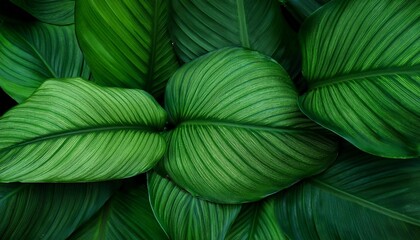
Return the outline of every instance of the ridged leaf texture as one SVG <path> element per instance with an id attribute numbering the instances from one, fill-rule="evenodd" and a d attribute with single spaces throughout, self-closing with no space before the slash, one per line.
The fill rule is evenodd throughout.
<path id="1" fill-rule="evenodd" d="M 152 208 L 157 219 L 168 235 L 170 239 L 225 239 L 227 233 L 233 222 L 239 213 L 241 205 L 226 205 L 209 202 L 192 196 L 181 188 L 176 185 L 168 179 L 154 172 L 148 172 L 148 189 Z"/>
<path id="2" fill-rule="evenodd" d="M 100 240 L 107 239 L 111 240 L 118 239 L 130 239 L 137 240 L 142 239 L 146 240 L 153 239 L 161 240 L 167 238 L 164 232 L 155 218 L 150 205 L 147 188 L 147 185 L 141 185 L 128 189 L 123 189 L 115 193 L 95 216 L 86 223 L 79 229 L 68 239 L 88 240 Z"/>
<path id="3" fill-rule="evenodd" d="M 28 100 L 14 108 L 0 118 L 0 182 L 60 182 L 97 181 L 130 177 L 146 171 L 153 167 L 162 156 L 165 150 L 165 140 L 159 135 L 158 131 L 162 130 L 166 120 L 166 113 L 150 95 L 141 90 L 101 87 L 81 79 L 47 80 Z"/>
<path id="4" fill-rule="evenodd" d="M 397 1 L 387 0 L 374 0 L 370 1 L 356 0 L 332 1 L 306 20 L 301 29 L 303 60 L 303 74 L 310 88 L 299 100 L 302 111 L 321 125 L 337 133 L 362 150 L 375 155 L 392 158 L 405 158 L 420 156 L 420 110 L 419 106 L 420 92 L 420 39 L 419 35 L 420 25 L 420 2 L 408 0 Z"/>
<path id="5" fill-rule="evenodd" d="M 56 26 L 38 22 L 32 22 L 23 24 L 15 23 L 5 23 L 1 26 L 0 35 L 0 53 L 1 57 L 0 66 L 0 87 L 18 102 L 21 102 L 30 96 L 46 79 L 53 78 L 61 78 L 80 77 L 88 79 L 91 74 L 78 45 L 75 35 L 74 25 L 64 26 Z"/>
<path id="6" fill-rule="evenodd" d="M 75 0 L 10 0 L 15 4 L 26 11 L 39 20 L 46 23 L 58 25 L 66 25 L 74 23 L 74 14 Z"/>
<path id="7" fill-rule="evenodd" d="M 272 57 L 280 62 L 286 70 L 288 70 L 293 77 L 300 71 L 300 55 L 296 33 L 291 29 L 283 17 L 280 8 L 280 3 L 276 0 L 214 0 L 210 1 L 200 0 L 173 0 L 172 5 L 173 13 L 170 28 L 172 39 L 174 42 L 177 53 L 181 60 L 188 62 L 208 52 L 230 46 L 234 46 L 247 48 L 258 51 Z"/>
<path id="8" fill-rule="evenodd" d="M 386 240 L 401 239 L 414 240 L 420 237 L 420 164 L 419 159 L 408 159 L 403 162 L 379 157 L 367 154 L 351 147 L 344 150 L 339 156 L 334 165 L 322 174 L 289 189 L 282 194 L 277 202 L 276 209 L 281 227 L 291 239 L 320 239 L 325 240 L 332 239 L 371 239 Z"/>
<path id="9" fill-rule="evenodd" d="M 0 235 L 2 239 L 65 239 L 80 225 L 90 218 L 108 199 L 119 184 L 108 182 L 102 183 L 59 184 L 0 184 Z"/>
<path id="10" fill-rule="evenodd" d="M 236 48 L 225 48 L 205 55 L 181 67 L 172 77 L 168 84 L 165 100 L 170 123 L 174 126 L 170 135 L 167 152 L 163 161 L 164 168 L 175 182 L 193 194 L 215 202 L 232 203 L 255 201 L 287 187 L 301 179 L 319 172 L 326 168 L 336 157 L 336 142 L 300 112 L 297 105 L 297 93 L 286 71 L 273 60 L 257 52 Z"/>
<path id="11" fill-rule="evenodd" d="M 167 81 L 178 66 L 167 30 L 169 1 L 165 0 L 123 0 L 119 1 L 111 0 L 77 0 L 76 5 L 76 26 L 77 36 L 82 49 L 91 68 L 96 81 L 104 85 L 132 88 L 139 88 L 147 91 L 157 97 L 162 96 Z"/>

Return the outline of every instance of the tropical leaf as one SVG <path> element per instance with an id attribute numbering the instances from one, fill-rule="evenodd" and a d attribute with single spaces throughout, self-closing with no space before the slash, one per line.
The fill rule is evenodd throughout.
<path id="1" fill-rule="evenodd" d="M 103 85 L 143 89 L 155 96 L 159 96 L 163 93 L 167 81 L 178 66 L 167 31 L 168 11 L 169 0 L 124 0 L 120 1 L 110 0 L 78 0 L 76 4 L 76 26 L 77 36 L 96 81 Z"/>
<path id="2" fill-rule="evenodd" d="M 150 199 L 153 211 L 158 221 L 171 239 L 225 239 L 227 232 L 240 211 L 240 205 L 228 205 L 218 204 L 199 199 L 192 196 L 187 192 L 177 186 L 169 180 L 154 172 L 148 172 L 148 186 Z"/>
<path id="3" fill-rule="evenodd" d="M 294 239 L 390 239 L 399 239 L 416 240 L 420 235 L 420 159 L 407 159 L 402 163 L 393 159 L 382 158 L 361 152 L 352 147 L 345 150 L 340 154 L 335 164 L 321 175 L 299 184 L 284 192 L 277 202 L 276 209 L 279 221 L 288 236 Z"/>
<path id="4" fill-rule="evenodd" d="M 91 183 L 69 184 L 0 184 L 0 235 L 2 239 L 65 239 L 81 224 L 90 218 L 106 201 L 111 195 L 119 183 Z"/>
<path id="5" fill-rule="evenodd" d="M 253 239 L 276 240 L 285 240 L 287 239 L 280 227 L 277 220 L 274 207 L 275 207 L 275 199 L 272 195 L 271 197 L 265 199 L 258 202 L 246 204 L 243 205 L 239 214 L 231 228 L 226 238 L 230 240 L 249 240 Z"/>
<path id="6" fill-rule="evenodd" d="M 29 13 L 42 22 L 59 25 L 66 25 L 74 23 L 74 10 L 75 0 L 10 0 L 15 4 Z"/>
<path id="7" fill-rule="evenodd" d="M 0 120 L 0 182 L 58 182 L 97 181 L 130 177 L 146 171 L 152 167 L 162 156 L 165 150 L 165 141 L 157 132 L 163 128 L 166 121 L 166 113 L 150 95 L 143 91 L 137 90 L 101 87 L 80 79 L 47 80 L 28 100 L 9 111 Z"/>
<path id="8" fill-rule="evenodd" d="M 393 158 L 404 158 L 420 156 L 420 110 L 419 106 L 420 92 L 420 39 L 419 35 L 420 25 L 420 1 L 402 0 L 403 1 L 381 0 L 364 1 L 360 0 L 332 1 L 306 20 L 301 29 L 301 34 L 303 57 L 303 75 L 308 80 L 309 90 L 299 100 L 300 107 L 304 113 L 321 125 L 337 133 L 362 150 L 375 155 Z"/>
<path id="9" fill-rule="evenodd" d="M 185 65 L 174 74 L 168 84 L 165 99 L 170 122 L 175 126 L 169 139 L 167 153 L 162 163 L 170 176 L 175 182 L 193 194 L 215 202 L 232 203 L 255 201 L 289 186 L 303 178 L 322 171 L 335 159 L 337 146 L 334 140 L 323 135 L 323 131 L 299 111 L 297 104 L 297 94 L 292 82 L 284 69 L 270 58 L 256 52 L 237 48 L 226 48 L 208 54 Z"/>
<path id="10" fill-rule="evenodd" d="M 325 4 L 331 0 L 280 0 L 285 6 L 290 13 L 300 22 L 302 22 L 307 18 L 313 13 Z"/>
<path id="11" fill-rule="evenodd" d="M 283 17 L 280 11 L 280 4 L 275 0 L 241 0 L 237 1 L 231 0 L 215 0 L 211 1 L 199 0 L 172 0 L 173 18 L 173 23 L 170 28 L 173 41 L 178 55 L 184 62 L 188 62 L 208 52 L 221 48 L 231 46 L 239 46 L 258 51 L 272 57 L 281 63 L 290 73 L 294 77 L 300 70 L 300 55 L 297 37 L 295 33 L 291 29 Z"/>
<path id="12" fill-rule="evenodd" d="M 87 239 L 91 240 L 108 239 L 132 239 L 134 240 L 143 239 L 147 240 L 152 239 L 168 239 L 156 220 L 153 214 L 149 201 L 147 189 L 146 185 L 141 185 L 129 190 L 116 192 L 112 197 L 95 216 L 74 233 L 69 239 Z"/>
<path id="13" fill-rule="evenodd" d="M 0 54 L 3 58 L 0 62 L 0 86 L 12 97 L 17 101 L 21 102 L 30 96 L 46 79 L 53 78 L 80 77 L 89 78 L 90 72 L 80 50 L 76 39 L 73 25 L 65 26 L 56 26 L 37 22 L 21 24 L 15 23 L 4 23 L 0 31 Z"/>

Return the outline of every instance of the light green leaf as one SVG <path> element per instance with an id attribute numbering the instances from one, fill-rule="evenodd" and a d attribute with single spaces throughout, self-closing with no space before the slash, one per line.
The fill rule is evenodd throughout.
<path id="1" fill-rule="evenodd" d="M 65 239 L 81 224 L 90 218 L 106 201 L 110 197 L 114 190 L 119 185 L 116 183 L 82 183 L 78 184 L 0 184 L 0 235 L 2 239 Z"/>
<path id="2" fill-rule="evenodd" d="M 43 22 L 52 24 L 61 25 L 66 25 L 74 23 L 74 10 L 75 0 L 10 0 L 15 4 L 26 11 L 39 20 Z"/>
<path id="3" fill-rule="evenodd" d="M 178 66 L 167 30 L 169 0 L 123 0 L 119 1 L 111 0 L 77 0 L 76 5 L 76 26 L 77 36 L 96 81 L 103 85 L 143 89 L 155 96 L 162 96 L 167 81 Z"/>
<path id="4" fill-rule="evenodd" d="M 236 203 L 255 201 L 289 186 L 301 179 L 319 172 L 326 168 L 335 158 L 337 145 L 334 140 L 324 135 L 322 130 L 299 111 L 297 104 L 297 94 L 292 82 L 284 69 L 270 58 L 256 52 L 237 48 L 226 48 L 208 54 L 185 65 L 176 72 L 168 83 L 165 99 L 170 122 L 175 126 L 169 139 L 167 153 L 162 163 L 168 173 L 175 182 L 193 194 L 215 202 Z"/>
<path id="5" fill-rule="evenodd" d="M 287 239 L 280 227 L 277 220 L 274 207 L 275 207 L 275 198 L 272 196 L 258 202 L 246 204 L 243 205 L 240 213 L 236 219 L 229 232 L 226 239 L 233 240 L 243 240 L 262 239 L 271 240 L 285 240 Z"/>
<path id="6" fill-rule="evenodd" d="M 90 72 L 80 50 L 76 39 L 73 25 L 65 26 L 57 26 L 37 22 L 24 24 L 12 23 L 4 23 L 1 28 L 0 33 L 0 54 L 3 58 L 0 62 L 0 87 L 18 102 L 21 102 L 30 96 L 46 79 L 53 78 L 80 77 L 89 78 Z"/>
<path id="7" fill-rule="evenodd" d="M 152 211 L 149 201 L 147 189 L 146 185 L 141 185 L 127 190 L 121 190 L 114 194 L 112 197 L 97 214 L 73 234 L 69 239 L 92 240 L 97 240 L 108 239 L 112 240 L 117 239 L 131 239 L 135 240 L 142 239 L 146 240 L 153 239 L 161 240 L 167 238 L 165 234 L 156 220 Z"/>
<path id="8" fill-rule="evenodd" d="M 277 213 L 282 228 L 291 239 L 308 239 L 319 240 L 348 239 L 393 240 L 397 239 L 416 240 L 420 235 L 420 159 L 408 159 L 403 162 L 369 155 L 351 147 L 342 152 L 334 165 L 321 175 L 292 187 L 283 193 L 276 206 Z"/>
<path id="9" fill-rule="evenodd" d="M 362 0 L 332 1 L 306 20 L 301 30 L 302 49 L 304 58 L 303 65 L 303 75 L 308 80 L 309 90 L 299 100 L 300 107 L 304 113 L 321 125 L 337 133 L 362 150 L 375 155 L 393 158 L 404 158 L 420 156 L 420 110 L 419 106 L 420 92 L 420 10 L 420 1 L 402 0 L 403 1 L 381 0 L 366 1 Z"/>
<path id="10" fill-rule="evenodd" d="M 169 180 L 161 176 L 154 172 L 148 172 L 148 186 L 150 199 L 153 211 L 158 221 L 171 239 L 200 239 L 204 240 L 211 239 L 225 239 L 228 230 L 239 213 L 240 209 L 240 205 L 225 205 L 208 202 L 192 196 L 187 192 L 177 186 Z"/>
<path id="11" fill-rule="evenodd" d="M 283 67 L 290 72 L 293 77 L 300 71 L 300 55 L 296 33 L 292 31 L 283 17 L 280 11 L 280 5 L 277 0 L 266 0 L 262 1 L 248 0 L 215 0 L 211 1 L 199 0 L 172 0 L 173 17 L 173 21 L 170 29 L 177 53 L 183 62 L 188 62 L 208 52 L 221 48 L 231 46 L 240 46 L 258 51 L 272 57 L 281 63 Z"/>
<path id="12" fill-rule="evenodd" d="M 51 182 L 97 181 L 130 177 L 146 171 L 152 167 L 162 156 L 165 150 L 165 142 L 158 132 L 163 129 L 166 119 L 166 113 L 150 95 L 141 90 L 137 90 L 101 87 L 81 79 L 47 80 L 28 100 L 9 111 L 0 120 L 0 182 Z"/>

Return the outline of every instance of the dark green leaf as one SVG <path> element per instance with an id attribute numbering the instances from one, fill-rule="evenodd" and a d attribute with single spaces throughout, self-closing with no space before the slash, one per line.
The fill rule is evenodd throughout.
<path id="1" fill-rule="evenodd" d="M 303 178 L 322 171 L 335 159 L 337 146 L 334 140 L 323 135 L 323 131 L 299 111 L 297 104 L 297 94 L 292 82 L 284 69 L 270 58 L 256 52 L 237 48 L 227 48 L 213 52 L 186 64 L 175 73 L 169 82 L 166 93 L 166 107 L 171 123 L 175 126 L 168 141 L 168 149 L 163 164 L 168 173 L 175 182 L 193 194 L 216 202 L 235 203 L 254 201 L 281 190 Z"/>
<path id="2" fill-rule="evenodd" d="M 123 0 L 119 1 L 111 0 L 78 0 L 76 4 L 76 26 L 77 36 L 96 81 L 103 85 L 143 89 L 155 96 L 159 96 L 163 93 L 167 81 L 178 66 L 167 31 L 168 11 L 169 0 Z"/>
<path id="3" fill-rule="evenodd" d="M 386 159 L 366 154 L 353 148 L 344 151 L 333 166 L 321 175 L 292 187 L 283 193 L 276 207 L 282 228 L 291 239 L 311 239 L 315 240 L 342 239 L 364 239 L 393 240 L 397 239 L 412 240 L 419 239 L 420 233 L 420 159 L 408 159 L 401 162 L 393 159 Z"/>
<path id="4" fill-rule="evenodd" d="M 15 4 L 23 9 L 28 12 L 36 18 L 41 21 L 47 23 L 59 25 L 66 25 L 74 23 L 74 10 L 75 0 L 10 0 Z"/>
<path id="5" fill-rule="evenodd" d="M 82 184 L 0 184 L 0 233 L 1 239 L 65 239 L 81 224 L 92 216 L 106 201 L 111 195 L 118 183 L 92 183 L 86 184 Z"/>
<path id="6" fill-rule="evenodd" d="M 228 230 L 237 216 L 240 210 L 240 205 L 225 205 L 208 202 L 192 196 L 187 192 L 177 186 L 167 179 L 153 172 L 148 172 L 148 186 L 151 204 L 155 215 L 158 221 L 171 239 L 225 239 Z"/>
<path id="7" fill-rule="evenodd" d="M 62 79 L 60 80 L 48 80 L 25 102 L 12 109 L 0 118 L 0 182 L 41 182 L 96 181 L 129 177 L 147 171 L 161 158 L 165 150 L 165 142 L 158 132 L 163 129 L 167 116 L 165 112 L 151 96 L 142 90 L 137 90 L 101 87 L 89 82 L 79 79 Z"/>
<path id="8" fill-rule="evenodd" d="M 73 234 L 69 239 L 91 240 L 114 239 L 134 239 L 132 240 L 142 239 L 146 240 L 153 239 L 162 240 L 167 238 L 165 234 L 156 220 L 152 211 L 149 201 L 147 189 L 146 185 L 141 185 L 126 191 L 120 191 L 113 195 L 112 197 L 99 212 L 80 229 Z"/>
<path id="9" fill-rule="evenodd" d="M 280 11 L 280 4 L 275 0 L 240 0 L 236 1 L 232 0 L 214 0 L 210 1 L 202 0 L 172 0 L 173 14 L 173 24 L 171 27 L 171 33 L 178 55 L 184 62 L 188 62 L 208 52 L 221 48 L 231 46 L 240 46 L 258 51 L 272 57 L 278 61 L 290 72 L 293 77 L 300 71 L 300 55 L 298 47 L 298 41 L 295 32 L 293 32 L 284 19 Z"/>
<path id="10" fill-rule="evenodd" d="M 330 1 L 331 0 L 284 0 L 284 4 L 288 11 L 290 11 L 293 16 L 300 22 L 302 22 L 313 13 L 321 7 L 326 3 Z"/>
<path id="11" fill-rule="evenodd" d="M 0 87 L 17 101 L 21 102 L 30 96 L 46 79 L 53 78 L 81 77 L 88 79 L 90 72 L 80 50 L 76 39 L 73 25 L 65 26 L 57 26 L 36 22 L 23 24 L 13 23 L 4 23 L 1 28 L 0 33 L 0 53 L 1 57 L 0 66 Z"/>
<path id="12" fill-rule="evenodd" d="M 393 158 L 404 158 L 420 156 L 420 110 L 419 106 L 420 92 L 420 1 L 404 0 L 399 1 L 387 0 L 344 0 L 331 2 L 306 20 L 301 30 L 302 49 L 304 58 L 303 67 L 303 75 L 308 80 L 309 90 L 298 100 L 302 111 L 321 125 L 337 133 L 362 150 L 375 155 Z"/>

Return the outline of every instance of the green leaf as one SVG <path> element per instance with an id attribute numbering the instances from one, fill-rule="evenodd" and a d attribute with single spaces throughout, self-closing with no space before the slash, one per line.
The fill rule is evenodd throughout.
<path id="1" fill-rule="evenodd" d="M 167 179 L 162 177 L 154 172 L 148 172 L 148 186 L 150 199 L 153 211 L 158 221 L 171 239 L 225 239 L 228 231 L 233 222 L 239 213 L 240 209 L 240 205 L 223 205 L 205 201 L 194 197 Z"/>
<path id="2" fill-rule="evenodd" d="M 157 132 L 163 128 L 166 121 L 166 113 L 150 95 L 141 90 L 100 87 L 81 79 L 47 80 L 28 100 L 9 111 L 0 120 L 0 182 L 58 182 L 97 181 L 130 177 L 146 171 L 152 167 L 162 156 L 165 150 L 165 141 Z"/>
<path id="3" fill-rule="evenodd" d="M 80 184 L 0 184 L 0 235 L 2 239 L 65 239 L 81 224 L 91 217 L 106 201 L 111 195 L 118 184 L 114 183 L 82 183 Z"/>
<path id="4" fill-rule="evenodd" d="M 232 240 L 247 239 L 262 239 L 285 240 L 287 239 L 280 227 L 277 221 L 275 210 L 275 197 L 270 197 L 265 199 L 258 202 L 243 205 L 240 213 L 236 219 L 229 232 L 226 239 Z"/>
<path id="5" fill-rule="evenodd" d="M 334 1 L 326 5 L 309 18 L 302 27 L 301 34 L 303 57 L 303 75 L 308 80 L 309 90 L 298 100 L 302 111 L 316 122 L 338 134 L 362 150 L 375 155 L 393 158 L 404 158 L 420 156 L 420 110 L 419 106 L 420 92 L 420 43 L 418 35 L 420 27 L 420 2 L 408 0 L 397 1 L 387 0 L 375 0 L 369 1 L 353 0 L 351 1 Z"/>
<path id="6" fill-rule="evenodd" d="M 39 20 L 43 22 L 52 24 L 61 25 L 66 25 L 74 23 L 74 10 L 75 0 L 10 0 L 15 4 L 26 11 Z"/>
<path id="7" fill-rule="evenodd" d="M 276 206 L 281 226 L 291 239 L 372 239 L 385 240 L 401 239 L 414 240 L 420 236 L 420 159 L 408 159 L 403 162 L 369 155 L 352 148 L 343 151 L 334 165 L 321 175 L 297 185 L 285 191 Z"/>
<path id="8" fill-rule="evenodd" d="M 110 0 L 78 0 L 76 4 L 76 26 L 77 36 L 96 81 L 103 85 L 143 89 L 155 96 L 162 96 L 167 81 L 178 66 L 167 31 L 168 11 L 169 0 L 124 0 L 120 1 Z"/>
<path id="9" fill-rule="evenodd" d="M 188 62 L 208 52 L 221 48 L 231 46 L 240 46 L 258 51 L 272 57 L 281 63 L 283 67 L 290 72 L 293 78 L 300 70 L 300 55 L 297 37 L 295 33 L 291 29 L 283 17 L 280 11 L 280 4 L 275 0 L 256 1 L 252 0 L 215 0 L 211 1 L 195 0 L 172 0 L 173 18 L 173 23 L 170 28 L 172 37 L 175 44 L 175 49 L 178 55 L 184 62 Z"/>
<path id="10" fill-rule="evenodd" d="M 292 82 L 284 69 L 274 61 L 258 52 L 235 48 L 227 48 L 210 53 L 183 66 L 174 74 L 168 84 L 165 99 L 170 122 L 175 126 L 169 140 L 163 164 L 167 172 L 175 182 L 193 194 L 215 202 L 236 203 L 255 201 L 289 186 L 303 178 L 317 173 L 326 168 L 336 157 L 337 143 L 328 136 L 323 135 L 324 131 L 300 112 L 297 105 L 297 94 Z"/>
<path id="11" fill-rule="evenodd" d="M 75 35 L 74 25 L 64 26 L 56 26 L 37 22 L 21 24 L 15 23 L 4 23 L 1 28 L 0 33 L 0 54 L 3 58 L 0 62 L 0 87 L 18 102 L 21 102 L 30 96 L 46 79 L 53 78 L 82 77 L 88 79 L 90 72 L 79 48 Z"/>
<path id="12" fill-rule="evenodd" d="M 108 239 L 157 239 L 159 240 L 167 238 L 153 214 L 149 201 L 147 189 L 146 185 L 141 185 L 128 190 L 115 193 L 112 197 L 96 215 L 85 224 L 82 228 L 77 230 L 69 239 L 87 239 L 91 240 Z"/>
<path id="13" fill-rule="evenodd" d="M 307 18 L 313 13 L 325 4 L 331 0 L 286 0 L 284 4 L 288 11 L 300 22 L 302 22 Z"/>

